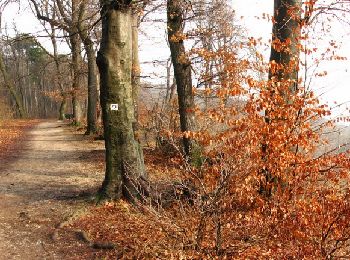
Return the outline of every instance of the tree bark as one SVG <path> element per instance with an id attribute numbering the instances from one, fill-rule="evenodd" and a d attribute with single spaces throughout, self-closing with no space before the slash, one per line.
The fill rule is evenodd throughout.
<path id="1" fill-rule="evenodd" d="M 135 13 L 132 16 L 132 78 L 133 98 L 134 102 L 135 118 L 138 124 L 138 113 L 139 115 L 138 106 L 138 100 L 140 88 L 140 68 L 138 42 L 138 15 L 139 14 Z"/>
<path id="2" fill-rule="evenodd" d="M 65 96 L 63 96 L 62 99 L 61 104 L 59 110 L 59 120 L 64 120 L 66 119 L 65 114 L 65 113 L 67 106 L 67 100 Z"/>
<path id="3" fill-rule="evenodd" d="M 272 30 L 272 39 L 270 61 L 269 79 L 275 86 L 277 82 L 281 83 L 290 81 L 289 88 L 283 91 L 286 98 L 286 102 L 290 102 L 288 96 L 295 94 L 297 87 L 299 64 L 299 54 L 300 52 L 299 45 L 301 34 L 301 16 L 302 0 L 274 0 L 274 17 L 275 21 Z"/>
<path id="4" fill-rule="evenodd" d="M 97 108 L 98 97 L 97 88 L 97 76 L 96 59 L 95 52 L 94 50 L 92 41 L 88 45 L 84 43 L 85 49 L 87 54 L 88 64 L 88 98 L 87 121 L 87 127 L 86 134 L 95 134 L 97 131 L 97 112 L 96 114 Z"/>
<path id="5" fill-rule="evenodd" d="M 166 71 L 167 71 L 166 78 L 166 93 L 164 101 L 165 105 L 166 104 L 170 101 L 169 95 L 170 97 L 171 85 L 171 69 L 172 65 L 171 61 L 171 57 L 167 60 Z"/>
<path id="6" fill-rule="evenodd" d="M 85 17 L 86 1 L 82 1 L 80 5 L 80 10 L 79 17 L 78 21 L 79 35 L 82 41 L 87 55 L 88 69 L 88 97 L 87 120 L 87 126 L 86 135 L 93 134 L 97 133 L 97 104 L 98 100 L 97 83 L 97 76 L 96 59 L 94 47 L 94 44 L 88 32 L 88 26 L 86 23 Z"/>
<path id="7" fill-rule="evenodd" d="M 81 53 L 80 39 L 78 34 L 76 33 L 78 32 L 74 32 L 70 34 L 70 40 L 72 51 L 72 68 L 73 76 L 72 91 L 73 89 L 72 96 L 72 100 L 73 112 L 74 122 L 76 125 L 80 125 L 82 121 L 82 107 L 80 99 L 81 99 L 80 94 L 81 96 L 81 76 L 80 67 L 82 62 Z"/>
<path id="8" fill-rule="evenodd" d="M 269 78 L 268 91 L 272 101 L 274 95 L 281 95 L 283 102 L 279 104 L 274 104 L 274 107 L 284 107 L 293 102 L 293 96 L 297 93 L 298 85 L 299 58 L 300 52 L 299 46 L 300 42 L 302 21 L 301 16 L 302 0 L 274 0 L 274 21 L 272 31 L 272 38 L 270 60 Z M 272 190 L 271 190 L 275 182 L 275 176 L 272 176 L 270 170 L 265 168 L 261 171 L 264 177 L 264 183 L 261 184 L 260 191 L 263 194 L 267 196 L 271 196 Z M 268 124 L 275 120 L 282 120 L 273 116 L 273 110 L 267 109 L 265 112 L 265 123 Z M 265 140 L 262 141 L 262 159 L 267 160 L 269 152 L 269 146 Z"/>
<path id="9" fill-rule="evenodd" d="M 82 83 L 81 78 L 82 76 L 80 71 L 82 62 L 81 51 L 81 42 L 79 34 L 78 26 L 79 20 L 78 11 L 79 4 L 78 0 L 72 0 L 72 5 L 71 9 L 72 13 L 72 23 L 70 24 L 69 37 L 70 42 L 71 46 L 72 56 L 72 68 L 73 76 L 72 91 L 73 89 L 72 97 L 72 101 L 74 122 L 76 125 L 80 125 L 82 121 L 82 117 L 83 117 L 82 113 L 81 94 L 82 96 L 81 85 Z"/>
<path id="10" fill-rule="evenodd" d="M 51 24 L 50 23 L 51 28 L 51 32 L 50 35 L 51 41 L 53 48 L 53 58 L 55 62 L 56 71 L 56 75 L 57 85 L 59 86 L 60 94 L 62 98 L 62 100 L 59 109 L 59 120 L 65 120 L 66 118 L 65 113 L 66 115 L 67 105 L 67 94 L 64 89 L 63 84 L 62 74 L 58 52 L 58 50 L 56 38 L 56 31 L 53 25 Z"/>
<path id="11" fill-rule="evenodd" d="M 174 74 L 176 81 L 178 95 L 178 99 L 180 122 L 181 132 L 194 131 L 194 96 L 192 91 L 192 87 L 191 64 L 186 54 L 184 43 L 182 39 L 183 35 L 184 24 L 183 15 L 184 17 L 183 8 L 184 4 L 182 0 L 167 0 L 167 14 L 168 38 L 173 66 L 174 70 Z M 183 135 L 183 144 L 185 155 L 190 158 L 191 154 L 192 144 L 191 139 Z"/>
<path id="12" fill-rule="evenodd" d="M 132 52 L 132 25 L 133 21 L 130 1 L 114 1 L 110 3 L 105 1 L 101 0 L 102 28 L 102 36 L 100 48 L 97 58 L 97 62 L 100 73 L 101 98 L 100 98 L 102 109 L 105 138 L 106 156 L 106 169 L 105 178 L 100 192 L 101 198 L 117 199 L 124 198 L 131 200 L 140 198 L 140 193 L 141 185 L 147 177 L 145 172 L 143 159 L 139 142 L 135 136 L 135 127 L 136 123 L 132 79 L 132 63 L 133 59 Z M 113 103 L 119 106 L 117 111 L 112 109 Z"/>

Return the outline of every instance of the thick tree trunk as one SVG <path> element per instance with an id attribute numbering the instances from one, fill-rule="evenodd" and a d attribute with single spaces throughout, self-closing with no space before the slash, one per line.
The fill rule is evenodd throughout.
<path id="1" fill-rule="evenodd" d="M 181 131 L 184 132 L 194 130 L 194 98 L 192 90 L 191 65 L 189 60 L 186 55 L 184 43 L 182 39 L 183 35 L 184 20 L 183 6 L 184 4 L 182 0 L 167 0 L 167 16 L 168 34 L 168 38 L 173 66 L 174 68 L 174 74 L 176 81 L 178 95 L 178 99 Z M 183 140 L 184 151 L 186 155 L 190 157 L 192 147 L 191 140 L 184 135 Z"/>
<path id="2" fill-rule="evenodd" d="M 10 79 L 5 67 L 4 61 L 1 52 L 0 55 L 0 71 L 3 77 L 5 86 L 9 91 L 15 102 L 17 108 L 18 114 L 20 118 L 26 117 L 26 112 L 23 106 L 22 100 L 16 91 L 14 86 Z"/>
<path id="3" fill-rule="evenodd" d="M 121 3 L 117 1 L 111 4 L 105 1 L 101 1 L 102 27 L 102 36 L 100 50 L 97 57 L 97 63 L 100 71 L 101 93 L 101 102 L 105 135 L 106 157 L 106 172 L 104 181 L 101 190 L 101 196 L 105 198 L 117 199 L 124 198 L 131 200 L 139 198 L 140 194 L 140 185 L 144 182 L 146 175 L 139 142 L 135 138 L 135 129 L 136 122 L 133 96 L 132 79 L 132 15 L 130 3 Z"/>
<path id="4" fill-rule="evenodd" d="M 301 34 L 301 16 L 302 0 L 274 0 L 274 17 L 275 21 L 272 30 L 272 39 L 270 60 L 271 68 L 269 72 L 269 80 L 271 80 L 273 85 L 284 86 L 281 83 L 289 83 L 289 87 L 283 90 L 287 103 L 291 100 L 288 96 L 294 95 L 297 89 L 298 74 L 299 66 L 299 56 L 300 50 L 299 45 Z M 279 82 L 280 84 L 275 84 Z"/>
<path id="5" fill-rule="evenodd" d="M 140 88 L 140 68 L 138 42 L 138 14 L 136 13 L 132 15 L 132 79 L 133 97 L 134 103 L 135 117 L 137 124 L 138 122 L 138 113 L 139 115 L 138 106 L 138 100 Z"/>
<path id="6" fill-rule="evenodd" d="M 274 0 L 274 21 L 272 31 L 272 38 L 270 59 L 269 82 L 269 87 L 268 91 L 272 101 L 275 95 L 281 95 L 283 102 L 274 105 L 273 107 L 283 107 L 292 104 L 294 95 L 296 94 L 298 86 L 298 81 L 299 59 L 300 51 L 299 46 L 301 34 L 301 29 L 302 23 L 301 16 L 302 0 Z M 272 191 L 271 190 L 275 181 L 275 176 L 272 176 L 269 169 L 265 168 L 262 173 L 265 179 L 260 188 L 261 193 L 270 196 Z M 274 118 L 273 114 L 273 110 L 270 109 L 265 111 L 265 122 L 268 124 L 275 120 L 282 120 L 279 118 Z M 262 159 L 267 160 L 269 152 L 269 146 L 265 140 L 262 141 Z"/>

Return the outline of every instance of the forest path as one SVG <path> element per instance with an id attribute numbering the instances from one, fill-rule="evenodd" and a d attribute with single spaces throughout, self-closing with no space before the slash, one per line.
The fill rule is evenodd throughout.
<path id="1" fill-rule="evenodd" d="M 30 130 L 28 140 L 23 144 L 21 150 L 14 157 L 11 164 L 4 169 L 0 169 L 0 259 L 8 260 L 13 259 L 28 260 L 35 259 L 78 259 L 79 251 L 91 251 L 84 243 L 76 239 L 73 234 L 63 228 L 55 229 L 81 207 L 86 204 L 86 196 L 97 189 L 101 183 L 103 174 L 101 167 L 97 167 L 93 162 L 94 152 L 103 153 L 103 143 L 89 140 L 81 135 L 73 133 L 64 123 L 57 121 L 46 121 L 38 124 L 34 129 Z"/>

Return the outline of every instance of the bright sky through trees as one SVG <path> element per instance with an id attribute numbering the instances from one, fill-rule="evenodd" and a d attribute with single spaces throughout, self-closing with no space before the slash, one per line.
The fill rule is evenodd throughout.
<path id="1" fill-rule="evenodd" d="M 337 54 L 348 58 L 348 60 L 338 61 L 334 61 L 324 60 L 317 68 L 318 72 L 327 71 L 327 76 L 321 77 L 313 77 L 311 84 L 312 88 L 322 96 L 322 100 L 327 102 L 332 106 L 335 100 L 338 104 L 350 101 L 350 86 L 348 86 L 350 79 L 350 30 L 346 24 L 338 21 L 333 18 L 330 22 L 328 20 L 325 27 L 330 27 L 329 31 L 325 32 L 321 24 L 314 24 L 310 30 L 310 45 L 314 44 L 320 51 L 315 58 L 319 59 L 322 51 L 328 48 L 330 41 L 334 40 L 339 47 Z M 169 53 L 166 41 L 166 28 L 165 23 L 158 22 L 152 25 L 152 30 L 149 29 L 150 23 L 147 22 L 140 27 L 146 33 L 141 33 L 140 42 L 140 58 L 143 69 L 144 79 L 153 82 L 164 83 L 165 66 L 167 57 L 169 57 Z M 273 9 L 273 0 L 244 0 L 246 1 L 233 0 L 232 4 L 236 12 L 237 24 L 242 24 L 246 29 L 249 35 L 256 38 L 262 38 L 266 45 L 258 48 L 267 61 L 268 59 L 270 50 L 269 43 L 271 36 L 271 22 L 261 18 L 263 14 L 267 14 L 272 15 Z M 1 29 L 11 35 L 16 30 L 21 33 L 32 33 L 45 36 L 42 27 L 32 13 L 26 1 L 21 1 L 20 6 L 14 3 L 7 6 L 2 15 Z M 40 38 L 44 46 L 50 48 L 50 40 L 44 37 Z M 60 51 L 67 52 L 67 47 L 62 45 Z M 337 109 L 336 114 L 342 113 L 344 109 Z M 308 60 L 308 64 L 313 64 L 311 56 Z M 160 65 L 153 61 L 164 61 Z M 310 74 L 313 70 L 314 66 L 310 71 Z M 160 12 L 157 16 L 159 19 Z"/>
<path id="2" fill-rule="evenodd" d="M 320 72 L 327 71 L 327 76 L 319 78 L 313 77 L 311 84 L 313 88 L 317 93 L 322 95 L 322 100 L 327 102 L 332 106 L 334 102 L 341 103 L 350 101 L 350 88 L 349 84 L 350 80 L 350 30 L 348 25 L 341 23 L 333 18 L 329 23 L 330 31 L 326 32 L 322 30 L 323 28 L 321 24 L 314 24 L 310 30 L 310 45 L 315 45 L 321 52 L 329 47 L 329 42 L 333 40 L 339 47 L 339 55 L 344 56 L 349 60 L 337 61 L 332 61 L 326 60 L 321 63 L 317 70 Z M 246 1 L 233 0 L 233 7 L 236 11 L 237 18 L 242 22 L 250 35 L 256 38 L 262 37 L 264 42 L 268 43 L 271 37 L 271 23 L 261 18 L 263 13 L 273 15 L 273 1 L 265 0 L 244 0 Z M 268 60 L 270 49 L 268 44 L 267 47 L 263 47 L 259 50 L 264 54 L 265 59 Z M 334 111 L 336 114 L 344 112 L 344 108 Z M 316 58 L 320 59 L 321 53 L 318 53 Z M 310 57 L 308 62 L 310 65 L 313 63 Z M 314 70 L 310 68 L 310 73 Z M 323 2 L 331 2 L 327 0 Z"/>

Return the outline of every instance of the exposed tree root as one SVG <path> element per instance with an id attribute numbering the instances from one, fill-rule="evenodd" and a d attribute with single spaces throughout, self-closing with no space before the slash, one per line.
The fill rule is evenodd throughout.
<path id="1" fill-rule="evenodd" d="M 78 238 L 89 245 L 91 247 L 95 249 L 104 249 L 109 250 L 116 249 L 117 247 L 117 245 L 111 242 L 97 242 L 93 241 L 85 231 L 81 230 L 75 230 L 75 233 L 77 237 Z"/>
<path id="2" fill-rule="evenodd" d="M 126 199 L 130 202 L 134 204 L 148 204 L 166 207 L 170 205 L 175 202 L 179 201 L 187 203 L 193 205 L 195 200 L 198 196 L 196 189 L 191 183 L 190 181 L 177 182 L 169 183 L 152 183 L 142 177 L 138 177 L 137 179 L 126 176 L 123 178 L 127 180 L 123 193 Z"/>

